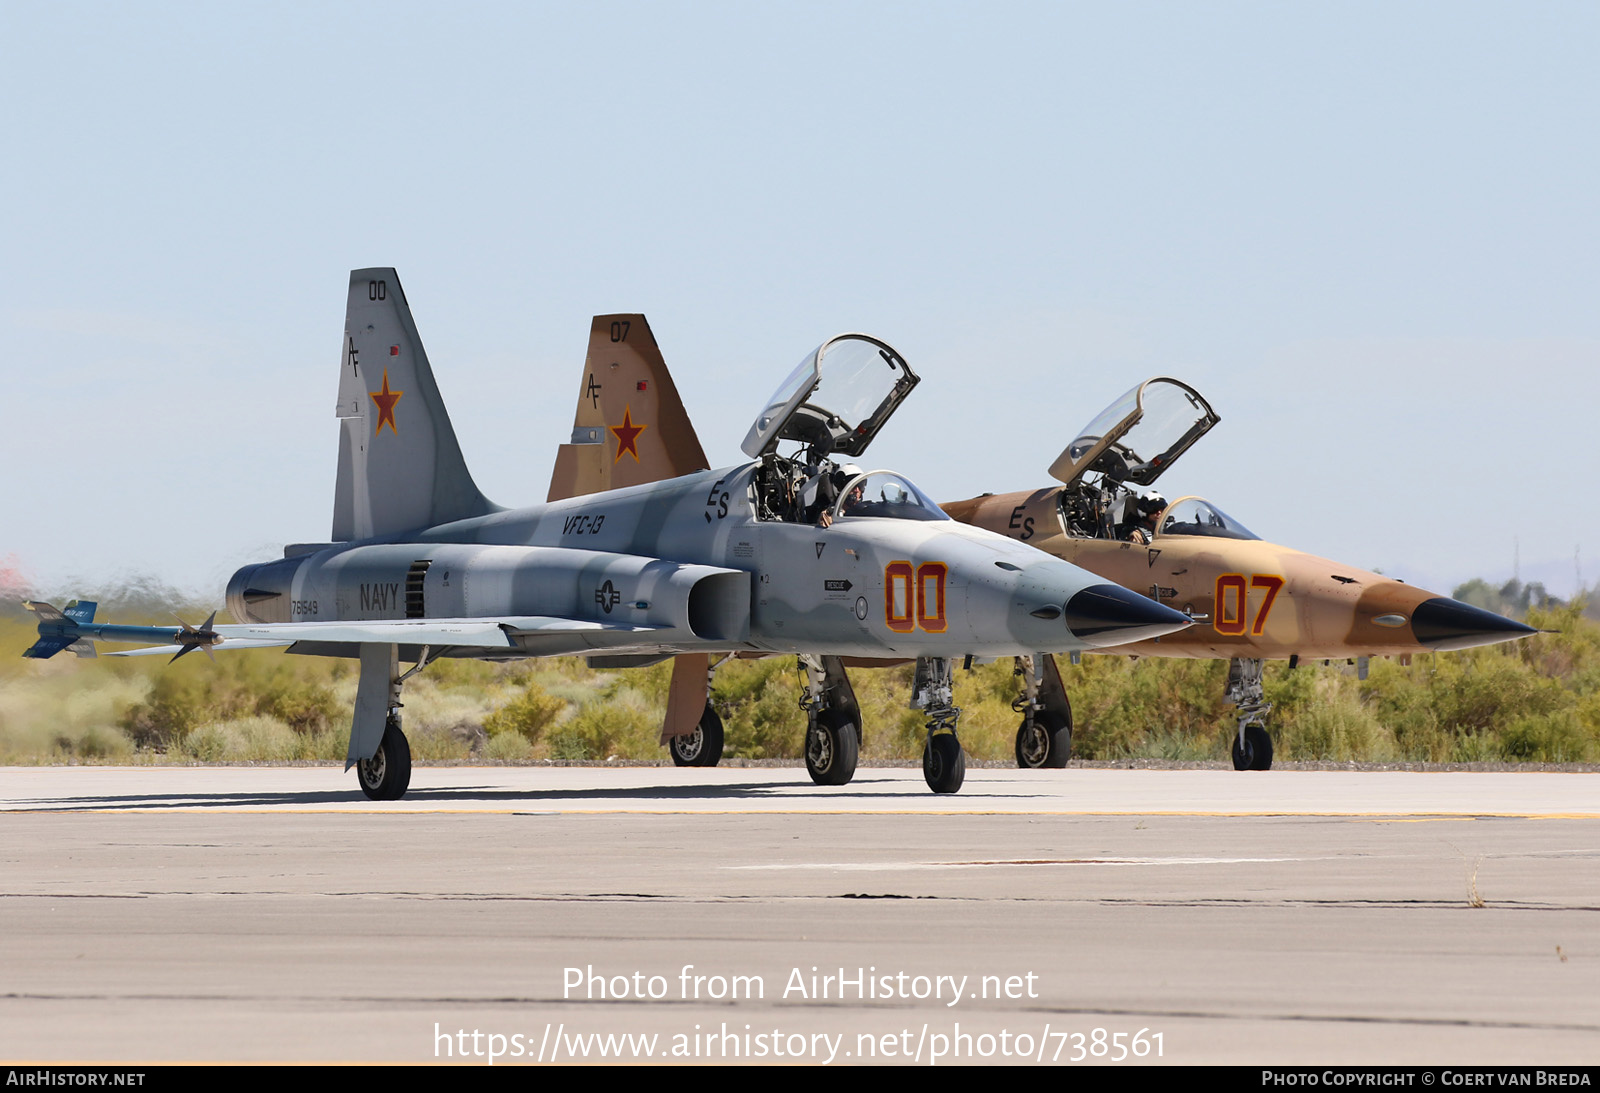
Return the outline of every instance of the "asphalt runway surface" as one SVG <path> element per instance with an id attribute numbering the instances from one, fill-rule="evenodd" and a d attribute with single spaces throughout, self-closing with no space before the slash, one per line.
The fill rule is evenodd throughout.
<path id="1" fill-rule="evenodd" d="M 802 769 L 418 767 L 406 800 L 378 805 L 361 798 L 352 776 L 327 767 L 0 768 L 0 1059 L 11 1062 L 404 1061 L 514 1064 L 543 1061 L 1014 1064 L 1591 1064 L 1600 1059 L 1600 782 L 1595 774 L 971 769 L 961 794 L 935 798 L 914 769 L 862 769 L 849 787 L 815 788 Z"/>

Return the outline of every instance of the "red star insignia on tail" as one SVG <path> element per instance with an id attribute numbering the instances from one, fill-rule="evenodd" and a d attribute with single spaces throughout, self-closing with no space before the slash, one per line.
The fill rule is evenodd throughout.
<path id="1" fill-rule="evenodd" d="M 631 420 L 631 406 L 625 406 L 624 422 L 620 425 L 607 427 L 617 438 L 618 448 L 614 463 L 618 461 L 624 453 L 631 454 L 637 463 L 639 459 L 637 444 L 638 435 L 646 429 L 649 425 L 634 425 Z"/>
<path id="2" fill-rule="evenodd" d="M 382 391 L 368 393 L 377 406 L 379 413 L 375 436 L 379 433 L 386 423 L 397 436 L 398 431 L 395 422 L 394 413 L 395 407 L 404 391 L 390 391 L 386 366 L 383 373 L 383 382 Z"/>

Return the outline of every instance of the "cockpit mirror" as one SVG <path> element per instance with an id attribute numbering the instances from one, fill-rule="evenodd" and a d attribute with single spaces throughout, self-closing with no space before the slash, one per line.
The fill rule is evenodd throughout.
<path id="1" fill-rule="evenodd" d="M 1195 389 L 1174 379 L 1157 376 L 1129 390 L 1093 419 L 1050 466 L 1049 473 L 1069 487 L 1078 484 L 1085 475 L 1098 472 L 1108 483 L 1150 486 L 1175 460 L 1221 419 Z"/>
<path id="2" fill-rule="evenodd" d="M 741 447 L 753 459 L 773 451 L 781 439 L 801 442 L 821 455 L 859 456 L 891 415 L 920 380 L 892 346 L 864 334 L 843 334 L 828 340 L 804 358 L 778 388 L 752 426 Z"/>

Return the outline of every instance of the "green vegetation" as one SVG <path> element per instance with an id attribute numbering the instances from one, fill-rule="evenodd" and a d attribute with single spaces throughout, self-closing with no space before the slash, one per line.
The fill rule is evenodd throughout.
<path id="1" fill-rule="evenodd" d="M 188 656 L 170 667 L 162 657 L 78 659 L 66 653 L 43 663 L 19 657 L 34 638 L 32 616 L 9 608 L 0 618 L 0 763 L 342 760 L 356 681 L 353 663 L 263 650 Z M 1264 681 L 1278 757 L 1282 760 L 1600 762 L 1600 624 L 1585 616 L 1583 602 L 1539 608 L 1537 594 L 1526 613 L 1530 624 L 1551 632 L 1503 645 L 1400 662 L 1375 660 L 1365 682 L 1348 666 L 1269 664 Z M 657 740 L 672 665 L 616 672 L 592 671 L 577 659 L 494 663 L 448 659 L 432 665 L 405 685 L 405 724 L 418 760 L 548 760 L 663 759 Z M 1088 759 L 1226 760 L 1234 716 L 1221 700 L 1226 662 L 1092 656 L 1062 670 L 1075 713 L 1074 756 Z M 801 682 L 792 657 L 727 662 L 719 669 L 714 700 L 726 726 L 729 758 L 799 758 L 805 720 L 797 702 Z M 851 672 L 865 724 L 863 760 L 918 758 L 924 740 L 921 714 L 907 708 L 911 666 Z M 1008 760 L 1019 718 L 1010 708 L 1016 684 L 1009 659 L 956 673 L 963 742 L 974 758 Z"/>

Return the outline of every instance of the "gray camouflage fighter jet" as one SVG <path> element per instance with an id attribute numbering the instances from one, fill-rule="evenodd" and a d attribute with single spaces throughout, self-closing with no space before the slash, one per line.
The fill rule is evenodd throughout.
<path id="1" fill-rule="evenodd" d="M 629 667 L 709 651 L 797 655 L 808 670 L 807 700 L 825 747 L 812 774 L 853 773 L 860 731 L 832 688 L 821 657 L 918 658 L 921 702 L 930 721 L 923 773 L 935 793 L 959 790 L 965 767 L 950 699 L 951 658 L 1070 651 L 1154 638 L 1187 627 L 1189 618 L 1023 544 L 952 520 L 905 477 L 892 471 L 853 472 L 834 488 L 835 456 L 858 457 L 919 379 L 890 345 L 862 334 L 840 334 L 804 357 L 757 418 L 742 446 L 751 462 L 506 511 L 484 498 L 467 470 L 396 273 L 377 267 L 351 273 L 337 408 L 340 430 L 332 542 L 287 546 L 283 558 L 241 568 L 229 582 L 226 600 L 236 625 L 141 627 L 96 624 L 93 604 L 37 605 L 40 639 L 24 655 L 45 658 L 65 648 L 93 655 L 92 641 L 161 643 L 117 656 L 281 645 L 296 653 L 358 658 L 360 673 L 347 759 L 368 798 L 396 799 L 407 790 L 411 764 L 400 716 L 402 683 L 439 656 L 505 659 L 584 653 L 596 667 Z M 577 427 L 564 465 L 574 474 L 637 457 L 656 394 L 640 379 L 619 425 Z M 620 316 L 604 329 L 620 358 L 630 339 L 653 342 L 647 327 Z M 598 386 L 622 380 L 598 365 L 587 381 Z M 803 451 L 779 455 L 784 440 Z"/>

